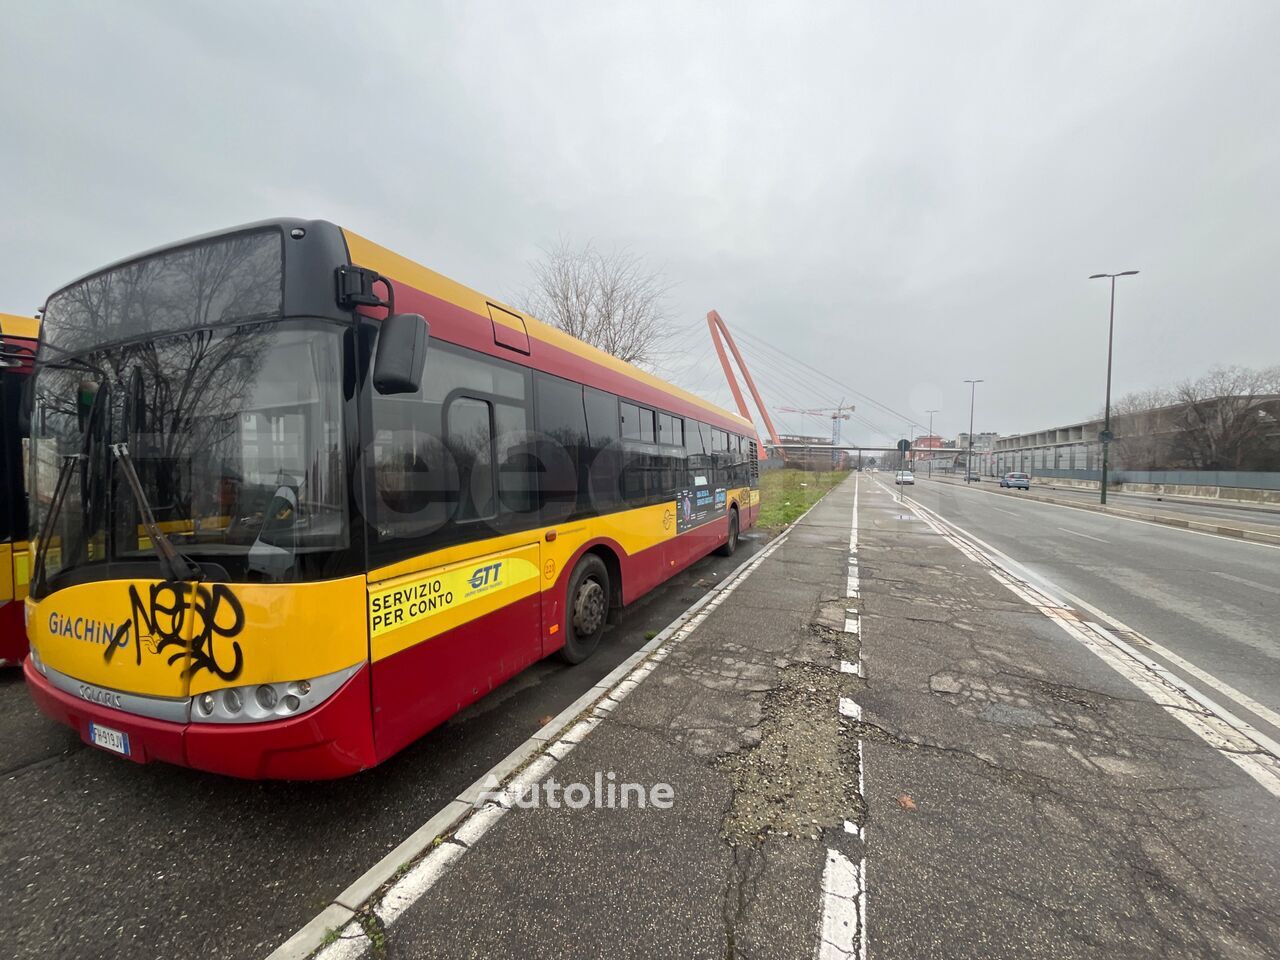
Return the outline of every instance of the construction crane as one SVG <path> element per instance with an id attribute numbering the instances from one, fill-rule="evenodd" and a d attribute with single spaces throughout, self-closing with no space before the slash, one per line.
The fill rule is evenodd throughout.
<path id="1" fill-rule="evenodd" d="M 819 417 L 830 417 L 832 424 L 832 445 L 836 446 L 840 444 L 842 422 L 851 419 L 850 415 L 855 409 L 854 404 L 846 404 L 842 403 L 835 408 L 802 409 L 787 407 L 778 407 L 779 410 Z"/>
<path id="2" fill-rule="evenodd" d="M 825 417 L 830 417 L 832 424 L 831 442 L 832 446 L 832 468 L 838 467 L 843 454 L 834 449 L 840 445 L 842 422 L 850 419 L 850 415 L 855 409 L 854 404 L 846 404 L 842 401 L 836 408 L 803 409 L 779 406 L 779 410 L 812 416 Z"/>

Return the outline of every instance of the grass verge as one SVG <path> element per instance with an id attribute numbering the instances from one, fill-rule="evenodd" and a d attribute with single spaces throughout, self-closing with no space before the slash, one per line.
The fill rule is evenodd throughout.
<path id="1" fill-rule="evenodd" d="M 778 469 L 760 475 L 761 508 L 757 523 L 762 528 L 774 530 L 785 526 L 799 517 L 829 490 L 849 475 L 846 471 L 809 472 L 790 469 Z"/>

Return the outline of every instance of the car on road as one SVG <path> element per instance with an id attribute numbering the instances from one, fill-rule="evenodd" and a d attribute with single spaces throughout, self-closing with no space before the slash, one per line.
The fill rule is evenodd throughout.
<path id="1" fill-rule="evenodd" d="M 914 485 L 914 474 L 910 471 L 900 470 L 895 473 L 895 485 Z"/>
<path id="2" fill-rule="evenodd" d="M 1030 478 L 1028 474 L 1017 472 L 1012 472 L 1004 474 L 1000 481 L 1001 488 L 1017 488 L 1029 490 L 1030 486 Z"/>

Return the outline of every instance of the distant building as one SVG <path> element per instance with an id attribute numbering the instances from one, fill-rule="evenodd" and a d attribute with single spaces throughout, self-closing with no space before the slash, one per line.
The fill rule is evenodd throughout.
<path id="1" fill-rule="evenodd" d="M 999 435 L 993 431 L 989 431 L 973 434 L 973 449 L 975 453 L 984 453 L 993 450 Z M 967 451 L 969 447 L 969 433 L 962 432 L 956 438 L 955 445 L 956 449 Z"/>
<path id="2" fill-rule="evenodd" d="M 1138 483 L 1148 478 L 1137 475 L 1175 471 L 1280 471 L 1280 395 L 1214 397 L 1131 412 L 1113 413 L 1110 468 L 1118 474 L 1131 474 Z M 990 476 L 1017 470 L 1047 477 L 1098 480 L 1101 474 L 1101 432 L 1105 423 L 1101 417 L 1087 421 L 999 438 L 981 459 L 975 456 L 979 470 Z"/>
<path id="3" fill-rule="evenodd" d="M 842 450 L 833 450 L 831 436 L 821 437 L 798 435 L 779 435 L 779 441 L 783 448 L 781 452 L 787 465 L 807 470 L 820 470 L 845 469 L 848 454 Z M 794 447 L 803 447 L 806 449 L 794 449 Z"/>

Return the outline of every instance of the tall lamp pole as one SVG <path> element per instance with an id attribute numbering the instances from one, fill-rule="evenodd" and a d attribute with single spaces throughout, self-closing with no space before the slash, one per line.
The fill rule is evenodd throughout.
<path id="1" fill-rule="evenodd" d="M 937 449 L 931 444 L 934 436 L 932 429 L 933 414 L 940 412 L 939 410 L 927 410 L 926 412 L 929 416 L 929 433 L 931 448 L 931 450 Z M 932 461 L 935 455 L 931 452 L 928 458 L 928 476 L 931 480 L 932 472 Z"/>
<path id="2" fill-rule="evenodd" d="M 1107 493 L 1109 454 L 1109 445 L 1113 437 L 1111 429 L 1111 413 L 1110 409 L 1111 395 L 1115 295 L 1115 281 L 1117 277 L 1138 275 L 1139 271 L 1132 270 L 1111 274 L 1103 273 L 1092 275 L 1088 279 L 1097 279 L 1106 278 L 1110 279 L 1110 304 L 1104 418 L 1104 429 L 1099 435 L 1102 447 L 1100 502 L 1103 506 L 1107 503 Z"/>
<path id="3" fill-rule="evenodd" d="M 968 439 L 968 450 L 966 458 L 966 481 L 967 483 L 972 475 L 973 437 L 974 407 L 976 388 L 976 384 L 985 381 L 981 379 L 966 379 L 964 382 L 971 384 L 971 406 Z"/>

